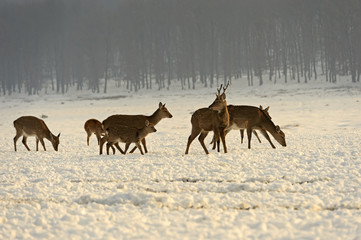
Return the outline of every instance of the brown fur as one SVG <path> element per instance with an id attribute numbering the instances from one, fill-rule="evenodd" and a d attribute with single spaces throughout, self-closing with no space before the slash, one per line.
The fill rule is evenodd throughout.
<path id="1" fill-rule="evenodd" d="M 271 115 L 270 117 L 268 110 L 269 110 L 269 107 L 265 108 L 265 109 L 260 105 L 259 109 L 263 111 L 269 119 L 271 119 Z M 210 144 L 214 143 L 213 144 L 212 150 L 213 148 L 213 151 L 216 147 L 216 143 L 217 139 L 216 140 L 214 135 L 213 138 Z M 241 139 L 241 143 L 243 143 L 244 135 L 244 129 L 241 128 L 240 131 Z M 258 140 L 260 144 L 261 142 L 261 141 L 256 131 L 257 130 L 253 130 L 252 132 L 256 137 Z M 233 129 L 226 129 L 225 133 L 226 135 Z M 230 115 L 233 114 L 233 111 L 228 113 L 230 113 Z M 231 115 L 230 118 L 232 118 Z M 232 123 L 229 124 L 232 125 Z M 271 145 L 273 145 L 272 142 Z"/>
<path id="2" fill-rule="evenodd" d="M 190 145 L 195 138 L 199 135 L 198 139 L 206 154 L 210 154 L 209 153 L 204 143 L 204 140 L 208 133 L 208 132 L 213 131 L 217 139 L 221 138 L 225 153 L 227 153 L 227 149 L 225 139 L 225 130 L 229 124 L 229 115 L 227 107 L 225 91 L 228 86 L 223 89 L 222 95 L 219 88 L 216 98 L 212 104 L 207 108 L 201 108 L 194 112 L 191 118 L 192 129 L 191 134 L 188 139 L 187 146 L 185 154 L 188 154 Z M 218 153 L 219 151 L 219 144 L 218 146 Z"/>
<path id="3" fill-rule="evenodd" d="M 113 115 L 109 117 L 102 122 L 103 128 L 106 129 L 114 125 L 121 125 L 130 127 L 134 127 L 138 129 L 140 129 L 144 128 L 146 119 L 148 121 L 155 126 L 160 121 L 164 118 L 170 118 L 174 117 L 172 115 L 165 106 L 165 105 L 160 102 L 158 107 L 156 111 L 151 115 L 150 116 L 142 115 L 125 115 L 123 114 Z M 146 145 L 145 137 L 141 140 L 146 154 L 148 151 Z M 115 145 L 119 151 L 120 148 L 117 142 Z M 130 152 L 133 152 L 136 148 L 135 146 Z M 113 154 L 114 152 L 114 147 L 113 149 Z"/>
<path id="4" fill-rule="evenodd" d="M 105 130 L 104 130 L 101 122 L 96 119 L 90 119 L 86 121 L 84 125 L 84 128 L 87 134 L 87 144 L 89 147 L 89 140 L 91 136 L 93 133 L 95 134 L 97 138 L 98 144 L 99 145 L 101 137 L 105 135 Z"/>
<path id="5" fill-rule="evenodd" d="M 278 126 L 273 123 L 270 116 L 269 116 L 268 112 L 263 109 L 251 106 L 237 106 L 229 105 L 228 108 L 230 115 L 230 125 L 226 130 L 226 134 L 233 129 L 246 129 L 248 138 L 248 148 L 251 148 L 251 134 L 253 130 L 259 130 L 269 142 L 274 149 L 275 147 L 268 136 L 267 132 L 271 133 L 271 134 L 282 146 L 286 147 L 285 135 Z"/>
<path id="6" fill-rule="evenodd" d="M 51 133 L 44 121 L 40 119 L 33 116 L 22 116 L 14 121 L 13 123 L 16 130 L 16 135 L 14 138 L 14 148 L 17 152 L 16 144 L 17 140 L 22 136 L 24 136 L 22 142 L 28 151 L 31 151 L 27 144 L 27 137 L 32 136 L 36 136 L 36 151 L 38 151 L 38 145 L 40 140 L 45 152 L 46 150 L 45 144 L 43 139 L 45 138 L 49 140 L 52 144 L 55 151 L 58 151 L 58 147 L 59 143 L 60 133 L 56 136 Z"/>
<path id="7" fill-rule="evenodd" d="M 114 144 L 119 142 L 123 142 L 126 143 L 124 153 L 121 149 L 120 151 L 124 154 L 126 153 L 131 143 L 135 143 L 143 156 L 143 152 L 140 144 L 141 140 L 145 138 L 149 133 L 156 132 L 154 125 L 147 120 L 146 120 L 143 128 L 139 129 L 135 127 L 131 127 L 122 125 L 113 125 L 107 128 L 106 131 L 107 133 L 105 137 L 101 139 L 100 144 L 100 154 L 102 154 L 102 148 L 105 142 L 109 142 L 107 144 L 107 154 L 109 154 L 109 148 Z"/>

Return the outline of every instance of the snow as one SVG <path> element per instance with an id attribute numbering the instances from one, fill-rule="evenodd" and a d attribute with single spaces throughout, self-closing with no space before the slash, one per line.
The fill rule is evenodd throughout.
<path id="1" fill-rule="evenodd" d="M 271 137 L 277 149 L 273 149 L 261 134 L 262 144 L 252 137 L 252 149 L 247 149 L 247 144 L 241 144 L 239 132 L 233 131 L 227 135 L 228 154 L 214 152 L 209 144 L 210 155 L 206 155 L 198 141 L 193 141 L 188 155 L 184 155 L 186 144 L 191 129 L 190 114 L 199 108 L 208 106 L 214 99 L 216 87 L 181 91 L 177 85 L 168 91 L 142 91 L 135 93 L 122 90 L 107 95 L 73 92 L 64 95 L 12 96 L 1 96 L 0 147 L 0 239 L 361 239 L 361 119 L 360 114 L 361 88 L 359 84 L 343 83 L 331 84 L 320 81 L 303 84 L 267 84 L 261 87 L 247 87 L 235 81 L 227 91 L 227 103 L 237 105 L 270 106 L 269 112 L 275 124 L 279 125 L 286 135 L 287 147 L 282 147 Z M 147 136 L 149 154 L 142 156 L 137 149 L 133 154 L 100 155 L 95 136 L 90 137 L 90 147 L 86 143 L 86 134 L 83 127 L 86 120 L 92 118 L 103 120 L 110 115 L 121 113 L 151 115 L 162 101 L 173 115 L 173 119 L 163 119 L 156 127 L 158 131 Z M 28 138 L 28 144 L 32 151 L 28 152 L 19 140 L 17 144 L 19 152 L 14 152 L 13 139 L 15 132 L 11 122 L 22 115 L 47 116 L 44 120 L 53 134 L 61 133 L 59 152 L 54 151 L 49 141 L 45 140 L 48 151 L 35 152 L 35 138 Z M 206 140 L 208 144 L 211 140 L 210 133 Z"/>

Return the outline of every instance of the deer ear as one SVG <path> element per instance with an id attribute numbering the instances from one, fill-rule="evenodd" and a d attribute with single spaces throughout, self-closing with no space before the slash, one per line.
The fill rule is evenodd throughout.
<path id="1" fill-rule="evenodd" d="M 57 137 L 60 137 L 60 133 L 59 133 Z"/>
<path id="2" fill-rule="evenodd" d="M 276 129 L 277 130 L 275 131 L 280 132 L 280 128 L 277 124 Z"/>
<path id="3" fill-rule="evenodd" d="M 259 106 L 260 110 L 264 110 L 263 109 L 262 105 Z"/>
<path id="4" fill-rule="evenodd" d="M 163 106 L 162 102 L 159 102 L 159 108 L 161 108 Z"/>
<path id="5" fill-rule="evenodd" d="M 222 99 L 225 100 L 226 98 L 226 94 L 224 92 L 222 95 Z"/>
<path id="6" fill-rule="evenodd" d="M 269 105 L 268 107 L 264 109 L 264 110 L 268 112 L 269 108 Z"/>

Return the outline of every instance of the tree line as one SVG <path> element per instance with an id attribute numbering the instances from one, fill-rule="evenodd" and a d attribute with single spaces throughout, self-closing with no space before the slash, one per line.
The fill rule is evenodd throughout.
<path id="1" fill-rule="evenodd" d="M 322 74 L 328 82 L 336 82 L 339 76 L 349 76 L 352 82 L 359 82 L 361 71 L 361 0 L 355 0 L 148 0 L 108 0 L 104 1 L 90 0 L 35 0 L 21 1 L 0 1 L 0 70 L 1 94 L 10 94 L 14 92 L 22 92 L 28 94 L 36 94 L 40 91 L 63 93 L 74 87 L 78 90 L 89 89 L 95 92 L 107 92 L 109 81 L 115 81 L 116 86 L 135 91 L 142 88 L 168 88 L 174 81 L 180 81 L 182 88 L 194 88 L 197 81 L 207 88 L 217 85 L 221 82 L 236 81 L 242 76 L 248 81 L 248 85 L 262 85 L 264 81 L 283 82 L 295 81 L 304 82 L 315 80 Z"/>

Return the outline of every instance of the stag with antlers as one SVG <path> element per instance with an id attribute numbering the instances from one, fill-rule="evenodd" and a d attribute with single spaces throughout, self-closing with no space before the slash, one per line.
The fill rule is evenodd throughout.
<path id="1" fill-rule="evenodd" d="M 212 104 L 207 108 L 201 108 L 194 112 L 191 118 L 192 129 L 191 134 L 188 139 L 187 147 L 185 153 L 188 154 L 190 145 L 195 138 L 199 135 L 198 139 L 206 154 L 210 154 L 209 153 L 203 141 L 210 131 L 213 131 L 217 140 L 221 139 L 223 144 L 224 152 L 227 153 L 227 149 L 225 139 L 225 130 L 229 125 L 229 115 L 227 107 L 226 96 L 225 92 L 229 85 L 229 83 L 223 88 L 223 92 L 221 95 L 222 84 L 217 91 L 216 98 Z M 218 143 L 218 152 L 220 151 Z"/>

